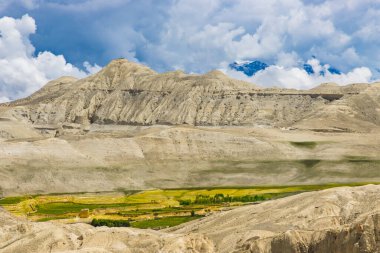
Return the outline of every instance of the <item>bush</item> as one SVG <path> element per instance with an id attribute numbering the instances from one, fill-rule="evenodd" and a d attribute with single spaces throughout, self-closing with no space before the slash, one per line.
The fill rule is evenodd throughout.
<path id="1" fill-rule="evenodd" d="M 117 220 L 99 219 L 93 219 L 91 223 L 92 226 L 96 227 L 100 226 L 115 227 L 130 227 L 130 225 L 129 221 L 123 220 Z"/>
<path id="2" fill-rule="evenodd" d="M 217 204 L 235 202 L 252 202 L 263 201 L 267 199 L 264 195 L 253 195 L 235 196 L 231 196 L 229 195 L 225 196 L 222 194 L 217 194 L 213 196 L 201 195 L 197 195 L 195 200 L 191 203 L 196 204 Z"/>
<path id="3" fill-rule="evenodd" d="M 190 205 L 191 203 L 191 201 L 189 200 L 179 200 L 179 204 L 182 205 Z"/>

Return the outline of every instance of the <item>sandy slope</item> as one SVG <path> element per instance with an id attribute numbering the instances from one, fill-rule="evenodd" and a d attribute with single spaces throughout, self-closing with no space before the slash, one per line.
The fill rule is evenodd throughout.
<path id="1" fill-rule="evenodd" d="M 282 199 L 270 201 L 257 205 L 244 207 L 227 212 L 220 213 L 196 222 L 187 224 L 167 231 L 178 233 L 198 232 L 206 235 L 216 243 L 219 252 L 322 252 L 340 252 L 344 253 L 359 252 L 380 252 L 380 186 L 369 185 L 369 186 L 351 188 L 347 187 L 338 188 L 315 192 L 306 193 Z"/>
<path id="2" fill-rule="evenodd" d="M 108 228 L 104 227 L 96 228 L 86 224 L 64 225 L 50 222 L 40 223 L 34 223 L 12 217 L 4 211 L 0 209 L 0 252 L 5 253 L 22 253 L 67 252 L 119 252 L 169 252 L 174 253 L 189 252 L 214 252 L 214 247 L 211 241 L 202 235 L 194 234 L 181 235 L 173 234 L 169 234 L 153 231 L 143 230 L 128 228 Z"/>
<path id="3" fill-rule="evenodd" d="M 249 127 L 198 127 L 162 126 L 141 127 L 123 126 L 113 127 L 109 132 L 106 126 L 94 126 L 86 135 L 65 135 L 58 137 L 13 138 L 0 141 L 0 191 L 7 196 L 19 194 L 62 192 L 105 191 L 122 189 L 133 189 L 191 187 L 267 185 L 292 184 L 316 184 L 334 182 L 371 182 L 380 181 L 380 134 L 372 133 L 321 133 L 306 131 L 257 128 Z M 310 141 L 317 143 L 314 148 L 294 146 L 291 142 L 301 142 Z M 15 123 L 12 128 L 15 136 L 18 129 Z"/>
<path id="4" fill-rule="evenodd" d="M 365 182 L 380 181 L 380 84 L 353 84 L 342 87 L 332 84 L 325 84 L 308 91 L 281 89 L 262 89 L 251 84 L 232 79 L 217 71 L 199 75 L 191 75 L 178 71 L 159 74 L 142 65 L 119 59 L 113 61 L 100 72 L 83 79 L 64 77 L 50 82 L 30 97 L 6 104 L 0 104 L 0 195 L 36 193 L 86 191 L 105 191 L 119 189 L 137 189 L 173 187 L 280 184 L 315 184 L 331 182 Z M 292 145 L 292 142 L 316 142 L 316 146 L 310 149 Z"/>
<path id="5" fill-rule="evenodd" d="M 317 192 L 305 193 L 256 205 L 251 205 L 220 213 L 176 227 L 159 232 L 125 228 L 93 228 L 86 224 L 66 225 L 51 222 L 39 223 L 29 223 L 24 220 L 11 217 L 4 211 L 0 210 L 0 252 L 141 252 L 201 252 L 205 253 L 214 252 L 295 253 L 380 253 L 380 186 L 369 185 L 355 188 L 343 187 Z"/>

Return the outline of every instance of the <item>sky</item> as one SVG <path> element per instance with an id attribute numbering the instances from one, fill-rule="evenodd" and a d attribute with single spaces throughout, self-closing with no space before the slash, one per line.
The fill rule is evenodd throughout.
<path id="1" fill-rule="evenodd" d="M 264 87 L 279 87 L 307 89 L 325 82 L 335 82 L 341 85 L 358 82 L 372 82 L 380 78 L 380 0 L 194 0 L 0 0 L 0 102 L 9 101 L 26 96 L 37 90 L 50 80 L 66 75 L 82 78 L 98 71 L 113 59 L 123 57 L 129 60 L 144 64 L 159 72 L 181 69 L 189 73 L 204 73 L 217 68 L 232 77 L 248 81 Z M 267 63 L 270 67 L 250 77 L 229 68 L 229 64 L 235 61 L 250 61 L 259 60 Z M 322 76 L 318 70 L 328 69 L 329 65 L 338 69 L 343 73 L 337 74 L 327 72 Z M 309 75 L 302 67 L 304 63 L 312 64 L 315 74 Z"/>

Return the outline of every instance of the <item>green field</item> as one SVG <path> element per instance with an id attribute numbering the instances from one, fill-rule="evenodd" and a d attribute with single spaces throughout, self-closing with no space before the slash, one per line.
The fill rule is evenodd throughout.
<path id="1" fill-rule="evenodd" d="M 159 229 L 176 225 L 202 217 L 212 212 L 235 208 L 242 205 L 270 200 L 303 192 L 321 190 L 341 186 L 357 186 L 369 183 L 352 183 L 347 184 L 302 185 L 288 186 L 259 186 L 211 188 L 165 189 L 160 189 L 132 192 L 128 191 L 95 193 L 57 194 L 9 197 L 0 199 L 0 205 L 17 216 L 25 216 L 32 221 L 45 221 L 52 220 L 65 223 L 81 222 L 92 223 L 98 226 L 104 225 L 109 226 L 129 226 L 139 228 L 148 228 Z M 305 165 L 312 166 L 319 160 L 304 160 Z M 87 216 L 79 218 L 80 211 L 88 209 Z"/>

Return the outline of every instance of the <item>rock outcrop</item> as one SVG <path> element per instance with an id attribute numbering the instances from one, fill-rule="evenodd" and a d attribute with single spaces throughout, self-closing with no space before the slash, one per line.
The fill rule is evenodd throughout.
<path id="1" fill-rule="evenodd" d="M 195 232 L 205 234 L 217 245 L 217 252 L 222 252 L 286 253 L 375 253 L 380 252 L 380 186 L 371 185 L 367 186 L 351 188 L 347 187 L 300 194 L 282 199 L 270 201 L 258 205 L 242 207 L 228 212 L 224 212 L 187 224 L 168 230 L 168 232 L 183 233 Z"/>
<path id="2" fill-rule="evenodd" d="M 189 234 L 185 235 L 171 234 L 148 230 L 144 230 L 128 228 L 111 228 L 101 227 L 95 228 L 90 225 L 82 224 L 65 225 L 57 223 L 49 222 L 39 223 L 29 222 L 23 219 L 13 217 L 8 214 L 4 210 L 0 209 L 0 252 L 5 253 L 17 253 L 66 252 L 97 252 L 101 253 L 108 252 L 113 252 L 117 253 L 126 252 L 134 253 L 157 252 L 180 253 L 184 252 L 193 253 L 215 253 L 213 242 L 203 235 L 197 234 Z"/>
<path id="3" fill-rule="evenodd" d="M 24 119 L 36 125 L 60 126 L 65 123 L 90 124 L 94 123 L 101 124 L 151 125 L 159 124 L 170 125 L 212 126 L 253 126 L 257 125 L 277 127 L 288 127 L 301 122 L 298 127 L 310 127 L 315 124 L 315 117 L 326 119 L 323 123 L 319 122 L 315 128 L 327 129 L 334 128 L 357 130 L 362 129 L 367 130 L 380 125 L 380 113 L 377 109 L 380 105 L 380 85 L 358 84 L 341 87 L 331 84 L 325 84 L 308 91 L 302 91 L 282 89 L 260 89 L 252 84 L 232 79 L 217 70 L 201 75 L 191 75 L 178 71 L 159 74 L 144 66 L 121 59 L 113 61 L 101 71 L 96 74 L 80 80 L 66 77 L 51 82 L 39 91 L 27 98 L 10 103 L 9 107 L 14 107 L 12 114 L 19 119 Z"/>
<path id="4" fill-rule="evenodd" d="M 334 182 L 367 182 L 380 181 L 380 84 L 355 84 L 344 86 L 325 84 L 308 91 L 281 89 L 263 89 L 249 83 L 232 79 L 217 70 L 201 75 L 191 75 L 178 71 L 159 74 L 144 66 L 118 58 L 96 74 L 80 80 L 69 77 L 63 77 L 50 82 L 30 97 L 0 105 L 0 193 L 7 196 L 16 194 L 87 191 L 105 191 L 119 189 L 138 189 L 176 187 L 294 184 L 316 184 Z"/>

